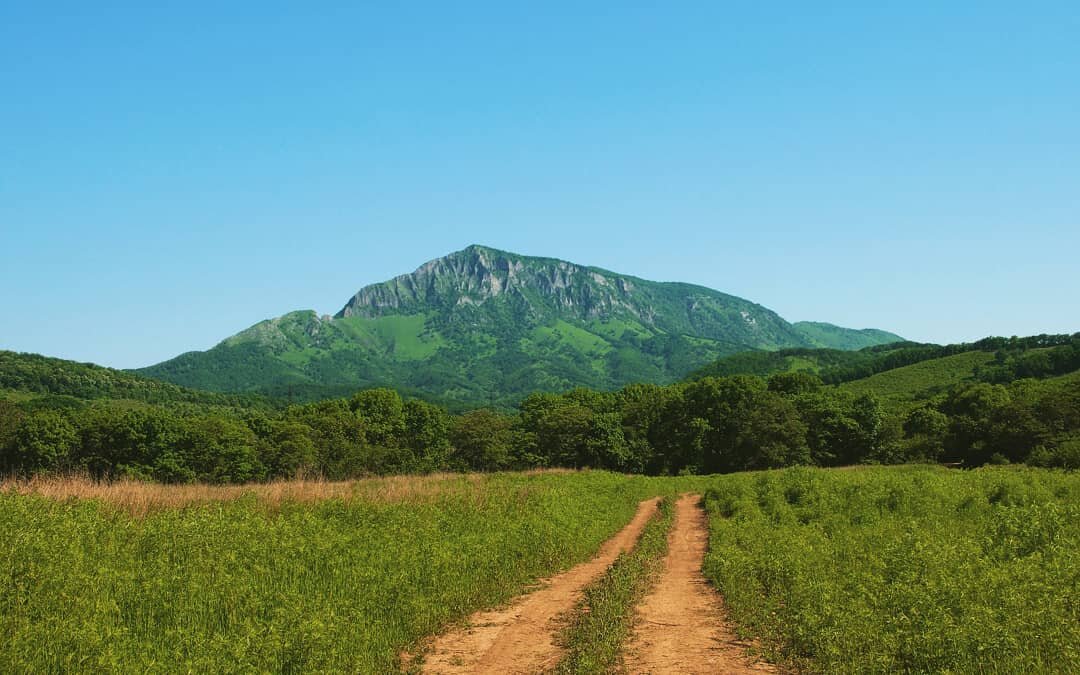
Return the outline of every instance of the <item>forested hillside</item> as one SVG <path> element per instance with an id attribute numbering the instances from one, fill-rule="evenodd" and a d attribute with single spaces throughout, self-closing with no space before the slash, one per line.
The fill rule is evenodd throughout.
<path id="1" fill-rule="evenodd" d="M 205 352 L 190 352 L 138 372 L 189 387 L 226 392 L 254 392 L 309 400 L 334 396 L 363 387 L 386 386 L 460 410 L 480 406 L 511 407 L 532 391 L 559 391 L 581 386 L 610 391 L 634 382 L 671 383 L 722 356 L 750 350 L 770 350 L 788 347 L 831 347 L 851 349 L 901 340 L 898 336 L 879 330 L 853 330 L 821 323 L 792 324 L 761 305 L 710 289 L 685 283 L 660 283 L 555 259 L 524 256 L 480 246 L 473 246 L 425 264 L 412 273 L 360 289 L 333 318 L 310 311 L 294 312 L 254 325 Z"/>
<path id="2" fill-rule="evenodd" d="M 808 372 L 710 377 L 666 386 L 637 383 L 611 393 L 580 388 L 561 394 L 533 393 L 512 413 L 483 408 L 455 416 L 444 408 L 385 389 L 366 390 L 344 398 L 278 408 L 246 405 L 247 401 L 188 401 L 202 395 L 166 387 L 170 397 L 147 400 L 42 396 L 43 381 L 71 388 L 70 378 L 44 377 L 8 391 L 0 406 L 0 470 L 22 474 L 56 471 L 84 471 L 101 478 L 128 475 L 173 482 L 193 481 L 232 482 L 302 474 L 336 477 L 442 470 L 485 470 L 542 467 L 593 467 L 654 474 L 709 473 L 799 465 L 835 466 L 859 463 L 950 462 L 971 466 L 992 462 L 1026 462 L 1046 466 L 1080 467 L 1080 335 L 1003 340 L 996 352 L 966 349 L 835 386 Z M 35 357 L 42 373 L 70 366 Z M 107 380 L 111 371 L 71 365 L 76 374 L 82 368 Z M 131 379 L 130 389 L 154 388 L 150 382 Z"/>
<path id="3" fill-rule="evenodd" d="M 65 398 L 72 400 L 119 399 L 162 404 L 191 404 L 203 406 L 226 406 L 255 407 L 272 405 L 267 399 L 254 395 L 234 395 L 186 388 L 167 382 L 89 363 L 82 363 L 37 355 L 0 350 L 0 391 L 22 392 L 21 398 L 48 398 L 44 405 L 61 403 Z"/>

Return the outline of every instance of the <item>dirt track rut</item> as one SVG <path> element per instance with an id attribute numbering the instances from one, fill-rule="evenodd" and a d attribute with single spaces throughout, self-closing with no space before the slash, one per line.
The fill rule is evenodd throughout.
<path id="1" fill-rule="evenodd" d="M 542 672 L 555 667 L 563 652 L 555 643 L 558 627 L 556 618 L 574 607 L 586 586 L 606 570 L 620 553 L 633 547 L 650 517 L 655 513 L 659 498 L 641 502 L 632 521 L 616 535 L 605 543 L 594 558 L 550 579 L 543 588 L 520 597 L 505 608 L 481 612 L 472 616 L 467 626 L 437 637 L 428 650 L 422 666 L 422 673 L 456 674 L 465 673 L 498 673 L 502 675 Z"/>
<path id="2" fill-rule="evenodd" d="M 738 641 L 724 615 L 722 598 L 705 579 L 701 571 L 708 540 L 707 517 L 699 505 L 700 496 L 686 495 L 677 500 L 674 526 L 669 536 L 669 550 L 661 577 L 637 609 L 635 630 L 624 652 L 626 670 L 635 674 L 704 674 L 776 672 L 769 664 L 753 662 L 744 655 L 748 643 Z"/>

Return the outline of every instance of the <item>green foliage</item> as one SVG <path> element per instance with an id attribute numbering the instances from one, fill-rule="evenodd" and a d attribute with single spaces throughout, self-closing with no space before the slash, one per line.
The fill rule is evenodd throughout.
<path id="1" fill-rule="evenodd" d="M 992 352 L 971 351 L 955 355 L 922 361 L 916 364 L 888 370 L 866 378 L 843 383 L 838 388 L 856 395 L 875 395 L 897 409 L 908 410 L 945 392 L 955 385 L 967 382 L 974 382 L 978 368 L 994 359 Z"/>
<path id="2" fill-rule="evenodd" d="M 1056 376 L 1080 369 L 1080 334 L 1002 338 L 991 337 L 972 343 L 941 345 L 900 342 L 867 346 L 855 351 L 798 348 L 775 351 L 748 351 L 725 357 L 690 374 L 689 379 L 744 374 L 765 377 L 783 373 L 814 373 L 826 384 L 851 384 L 844 387 L 857 393 L 873 392 L 880 397 L 903 403 L 927 398 L 958 382 L 970 380 L 1004 383 L 1023 378 Z"/>
<path id="3" fill-rule="evenodd" d="M 46 471 L 63 468 L 67 462 L 69 454 L 79 441 L 75 428 L 67 418 L 58 412 L 49 410 L 34 411 L 21 420 L 11 437 L 9 451 L 5 453 L 5 464 L 8 468 L 31 472 Z"/>
<path id="4" fill-rule="evenodd" d="M 602 577 L 586 588 L 569 624 L 559 637 L 566 649 L 566 655 L 554 670 L 558 673 L 606 673 L 615 672 L 622 646 L 632 630 L 635 606 L 645 595 L 652 582 L 663 568 L 663 561 L 668 549 L 668 535 L 674 519 L 674 509 L 670 497 L 661 501 L 658 512 L 645 527 L 635 547 L 629 552 L 621 554 Z"/>
<path id="5" fill-rule="evenodd" d="M 765 474 L 741 474 L 714 479 L 705 499 L 711 522 L 711 544 L 704 571 L 723 593 L 728 610 L 743 632 L 760 637 L 771 657 L 814 671 L 846 673 L 937 672 L 1075 672 L 1080 666 L 1080 617 L 1075 600 L 1080 568 L 1080 475 L 1035 470 L 998 469 L 963 472 L 926 468 L 827 472 L 800 468 Z"/>
<path id="6" fill-rule="evenodd" d="M 212 483 L 246 482 L 265 478 L 265 468 L 256 452 L 257 440 L 254 433 L 239 420 L 216 416 L 194 418 L 186 429 L 177 446 L 179 455 L 199 480 Z"/>
<path id="7" fill-rule="evenodd" d="M 208 406 L 268 407 L 268 403 L 259 397 L 248 395 L 230 395 L 187 389 L 170 383 L 104 367 L 42 356 L 0 350 L 0 390 L 8 389 L 54 397 L 64 396 L 79 400 L 108 399 L 125 399 L 162 404 L 177 404 L 184 403 Z M 53 407 L 73 407 L 61 401 L 55 401 Z"/>
<path id="8" fill-rule="evenodd" d="M 871 346 L 900 342 L 904 339 L 892 333 L 875 329 L 865 329 L 859 330 L 843 328 L 831 324 L 819 322 L 797 322 L 792 325 L 802 334 L 812 346 L 845 350 L 856 350 Z"/>
<path id="9" fill-rule="evenodd" d="M 496 475 L 483 480 L 450 478 L 437 493 L 391 504 L 362 496 L 313 504 L 285 503 L 272 512 L 253 499 L 153 512 L 138 518 L 96 502 L 57 502 L 0 492 L 0 570 L 0 659 L 6 672 L 396 672 L 399 652 L 474 610 L 504 602 L 540 578 L 582 561 L 630 518 L 649 487 L 648 481 L 601 473 L 566 475 Z"/>
<path id="10" fill-rule="evenodd" d="M 667 473 L 713 473 L 807 463 L 810 459 L 806 442 L 806 428 L 791 400 L 767 389 L 764 381 L 756 377 L 737 376 L 729 378 L 708 378 L 683 386 L 678 395 L 668 401 L 649 437 L 665 463 L 663 470 Z"/>
<path id="11" fill-rule="evenodd" d="M 1039 336 L 1042 340 L 1035 344 L 1039 346 L 1050 345 L 1043 348 L 1032 348 L 1030 338 L 1025 341 L 1015 340 L 1004 345 L 996 352 L 993 363 L 980 368 L 977 374 L 978 378 L 986 382 L 1005 383 L 1024 378 L 1043 378 L 1066 374 L 1080 369 L 1080 334 L 1075 334 L 1066 342 L 1063 336 Z"/>
<path id="12" fill-rule="evenodd" d="M 820 346 L 850 348 L 900 340 L 897 336 L 879 331 L 853 331 L 824 324 L 790 324 L 770 310 L 737 297 L 689 284 L 657 283 L 551 259 L 535 258 L 474 246 L 425 265 L 412 274 L 364 288 L 333 318 L 302 310 L 256 324 L 205 352 L 192 352 L 140 371 L 144 374 L 186 386 L 217 391 L 259 392 L 296 401 L 347 395 L 348 390 L 385 386 L 459 410 L 483 406 L 509 408 L 534 391 L 562 391 L 581 386 L 610 391 L 634 382 L 670 383 L 718 358 L 746 350 Z"/>
<path id="13" fill-rule="evenodd" d="M 633 384 L 613 393 L 579 388 L 560 394 L 537 393 L 524 398 L 516 415 L 486 408 L 455 417 L 442 407 L 383 388 L 352 392 L 350 397 L 276 409 L 178 400 L 157 404 L 128 399 L 83 399 L 51 392 L 15 395 L 0 405 L 0 469 L 21 474 L 74 469 L 101 478 L 128 476 L 170 482 L 233 482 L 310 475 L 339 479 L 366 475 L 467 469 L 484 471 L 550 466 L 675 475 L 726 472 L 803 465 L 832 466 L 866 463 L 947 462 L 971 466 L 1003 462 L 1075 467 L 1075 439 L 1080 433 L 1080 373 L 994 385 L 978 379 L 980 365 L 998 357 L 978 348 L 901 367 L 835 387 L 825 386 L 819 376 L 802 371 L 774 373 L 767 381 L 755 376 L 709 377 L 668 386 Z M 1038 355 L 1073 349 L 1060 335 L 1006 341 L 1016 354 L 1026 344 Z M 57 380 L 64 383 L 62 363 L 44 360 Z M 996 346 L 994 339 L 974 344 Z M 1050 363 L 1069 363 L 1056 356 Z"/>
<path id="14" fill-rule="evenodd" d="M 516 464 L 515 454 L 521 447 L 521 438 L 516 430 L 515 420 L 508 415 L 485 409 L 481 409 L 464 414 L 455 420 L 451 432 L 451 441 L 464 468 L 475 470 L 498 470 L 512 467 Z"/>

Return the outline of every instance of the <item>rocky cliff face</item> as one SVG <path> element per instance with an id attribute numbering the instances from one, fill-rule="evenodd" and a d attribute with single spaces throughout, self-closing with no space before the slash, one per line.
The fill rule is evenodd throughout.
<path id="1" fill-rule="evenodd" d="M 509 298 L 553 309 L 569 309 L 581 316 L 599 316 L 614 307 L 631 308 L 630 296 L 634 286 L 627 278 L 601 272 L 560 260 L 526 257 L 476 245 L 424 264 L 412 273 L 361 289 L 338 313 L 338 317 L 360 316 L 369 318 L 388 314 L 436 308 L 446 309 L 464 305 L 479 305 L 494 299 Z"/>
<path id="2" fill-rule="evenodd" d="M 765 346 L 802 344 L 800 335 L 785 321 L 765 307 L 706 288 L 685 284 L 652 282 L 555 259 L 522 256 L 476 245 L 424 264 L 412 273 L 361 289 L 336 316 L 373 318 L 388 315 L 426 312 L 451 313 L 459 307 L 501 303 L 516 307 L 528 316 L 542 321 L 554 317 L 583 321 L 625 319 L 659 330 L 758 344 L 764 340 Z"/>

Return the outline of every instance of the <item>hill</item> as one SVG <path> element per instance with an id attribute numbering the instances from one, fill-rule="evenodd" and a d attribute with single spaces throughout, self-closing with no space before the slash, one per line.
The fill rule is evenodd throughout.
<path id="1" fill-rule="evenodd" d="M 906 411 L 961 383 L 978 381 L 1003 384 L 1026 378 L 1053 378 L 1070 374 L 1080 368 L 1080 334 L 1004 338 L 990 337 L 975 342 L 946 345 L 920 344 L 908 342 L 874 346 L 852 351 L 829 349 L 788 349 L 771 352 L 745 352 L 720 359 L 692 373 L 689 380 L 736 375 L 752 375 L 766 378 L 777 373 L 798 372 L 813 373 L 824 382 L 856 395 L 872 394 L 895 410 Z"/>
<path id="2" fill-rule="evenodd" d="M 771 351 L 748 351 L 722 358 L 699 369 L 690 374 L 688 379 L 695 380 L 707 377 L 721 377 L 735 375 L 753 375 L 766 378 L 774 374 L 789 372 L 806 372 L 821 375 L 826 371 L 850 368 L 873 361 L 877 353 L 868 351 L 846 351 L 835 349 L 821 349 L 796 348 Z"/>
<path id="3" fill-rule="evenodd" d="M 838 385 L 840 389 L 856 395 L 872 394 L 892 409 L 905 410 L 916 406 L 921 402 L 948 391 L 951 386 L 968 381 L 976 381 L 981 367 L 994 361 L 995 353 L 984 351 L 971 351 L 933 359 L 889 370 Z"/>
<path id="4" fill-rule="evenodd" d="M 302 310 L 256 324 L 205 352 L 191 352 L 137 372 L 196 389 L 300 395 L 309 398 L 338 394 L 361 387 L 387 385 L 453 406 L 510 405 L 532 390 L 558 391 L 580 386 L 610 390 L 632 382 L 669 383 L 720 357 L 745 351 L 824 346 L 844 349 L 900 340 L 898 336 L 880 331 L 847 329 L 820 323 L 792 324 L 761 305 L 704 287 L 682 283 L 656 282 L 554 259 L 523 256 L 478 245 L 426 263 L 412 273 L 360 289 L 333 318 Z"/>
<path id="5" fill-rule="evenodd" d="M 156 404 L 191 404 L 196 406 L 265 407 L 270 403 L 261 397 L 250 395 L 228 395 L 214 392 L 195 390 L 131 373 L 87 363 L 82 363 L 34 354 L 0 351 L 0 398 L 25 402 L 35 402 L 50 407 L 65 407 L 92 400 L 133 401 Z"/>
<path id="6" fill-rule="evenodd" d="M 903 340 L 898 335 L 877 329 L 849 329 L 822 322 L 804 322 L 793 323 L 796 329 L 812 346 L 820 348 L 830 348 L 838 350 L 857 350 L 867 347 L 898 342 Z"/>

